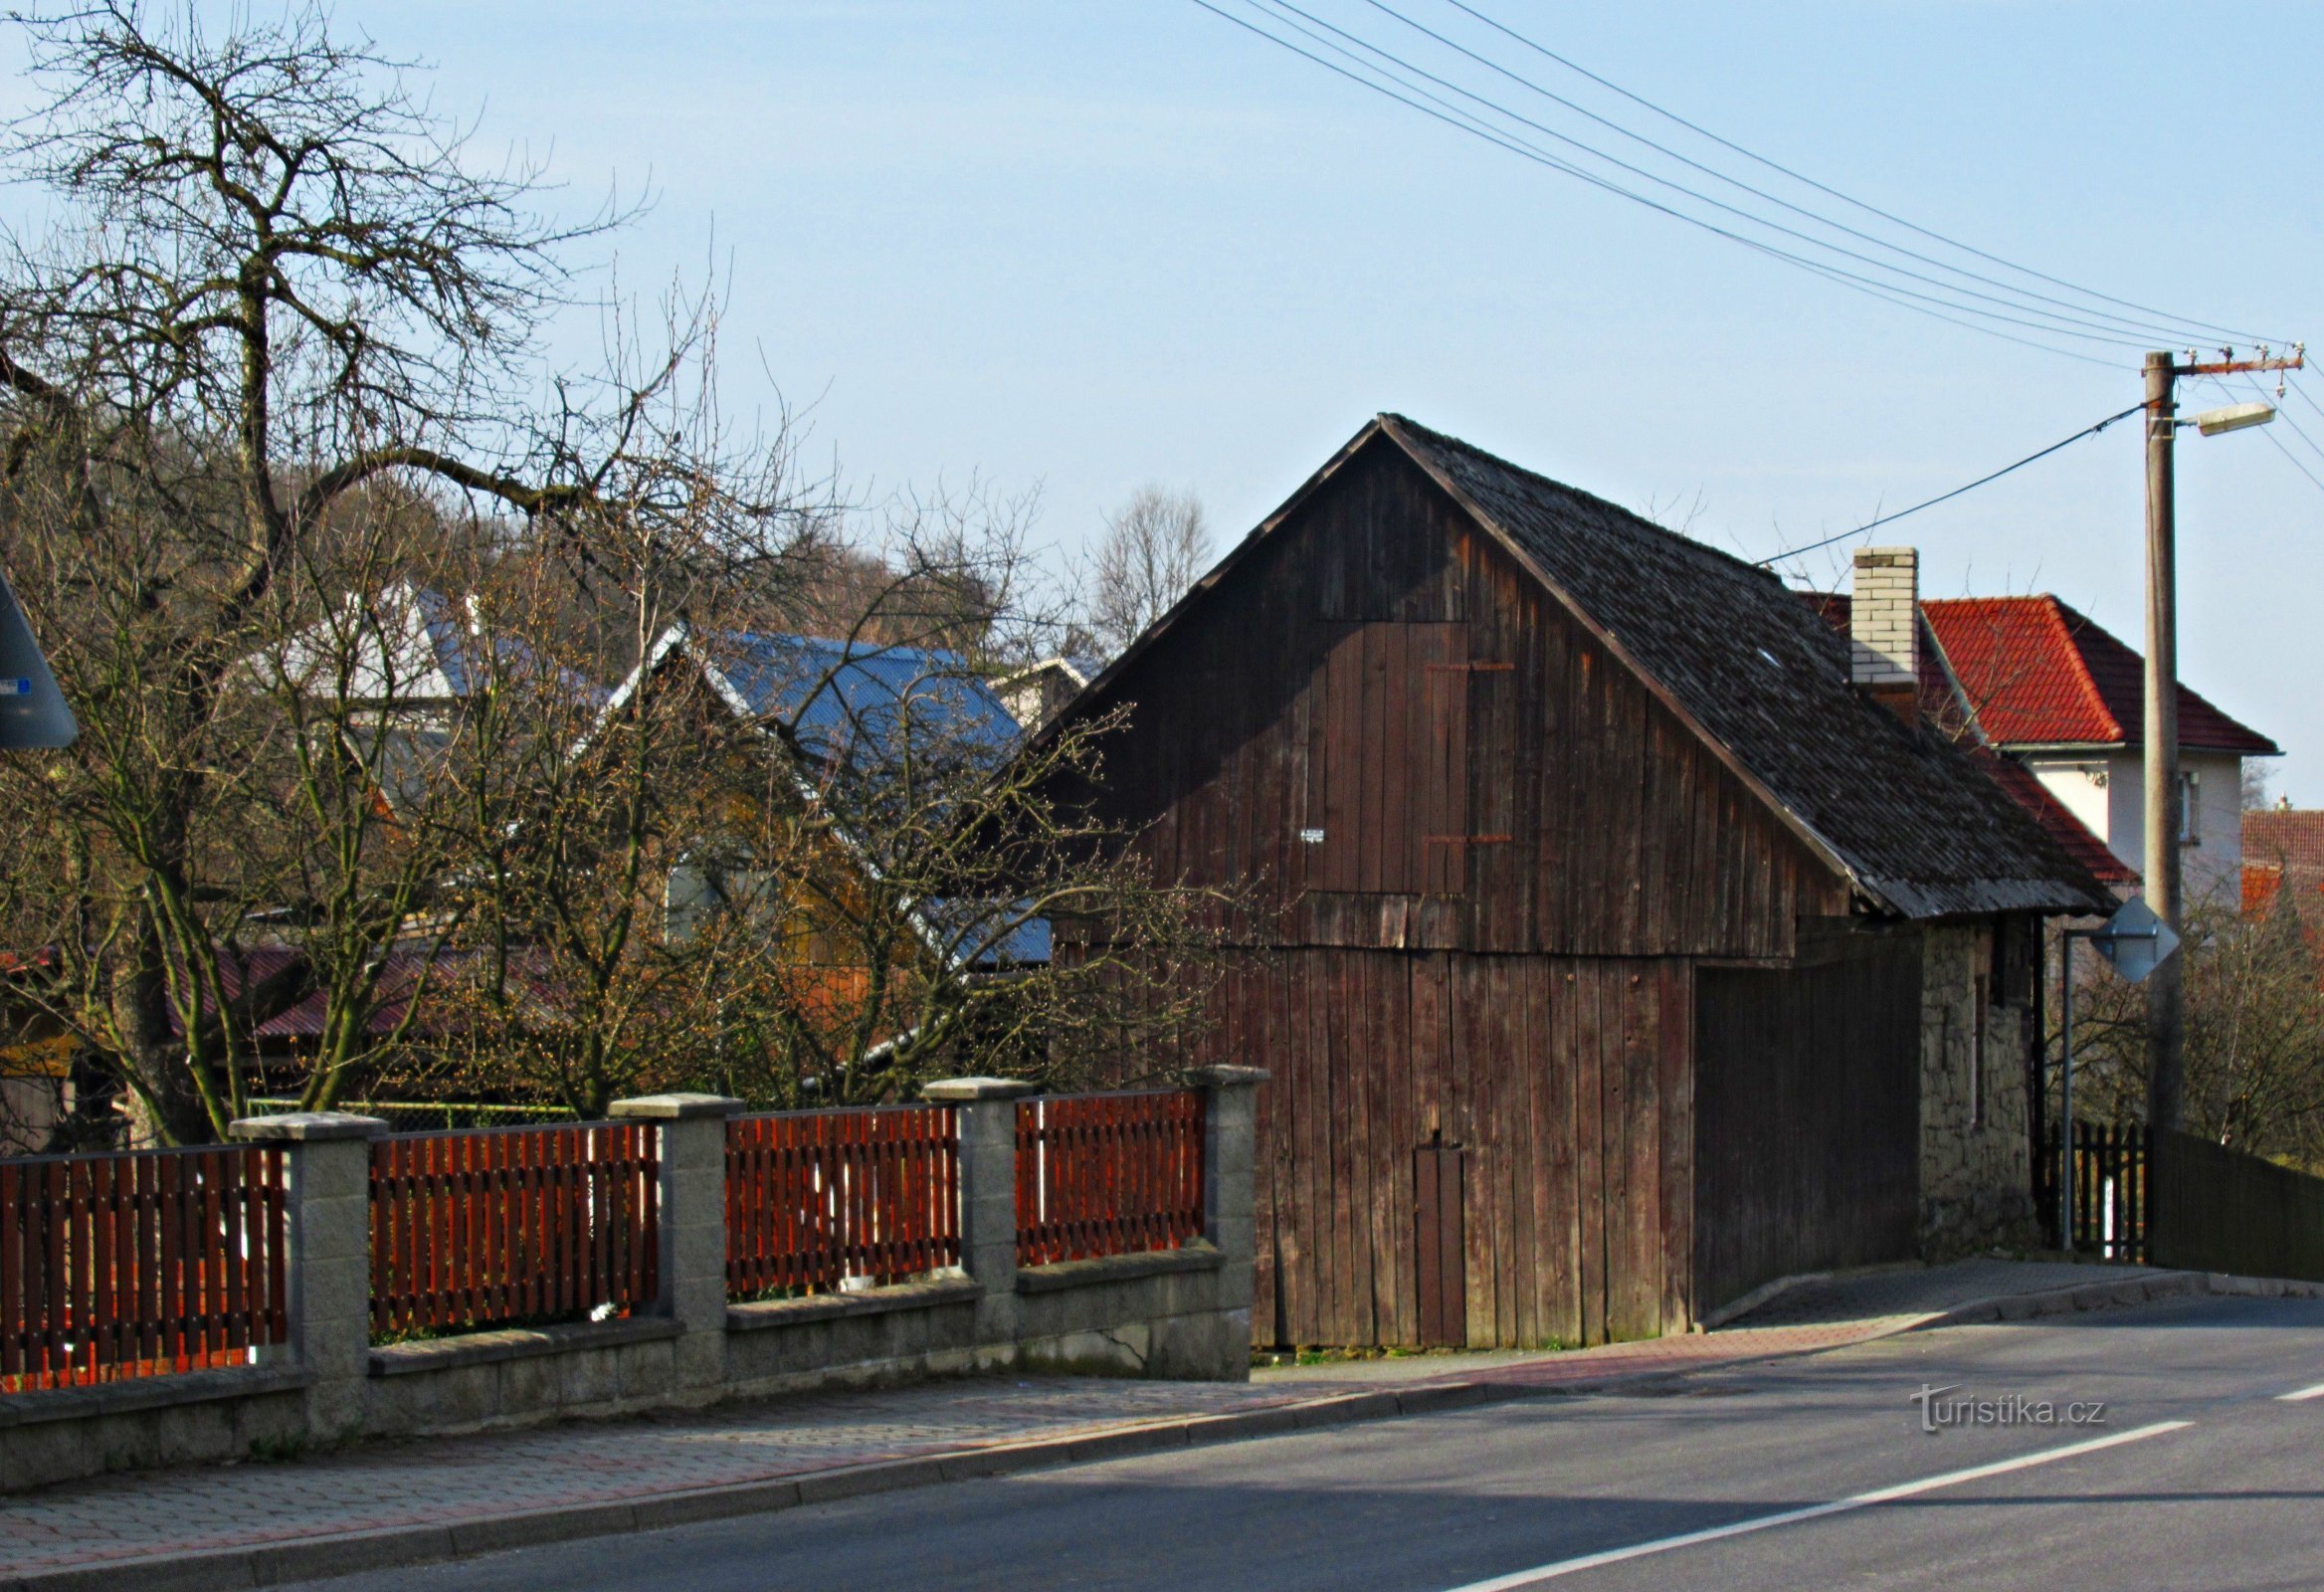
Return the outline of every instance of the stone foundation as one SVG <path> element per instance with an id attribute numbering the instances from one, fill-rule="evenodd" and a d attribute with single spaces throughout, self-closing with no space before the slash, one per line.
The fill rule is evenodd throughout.
<path id="1" fill-rule="evenodd" d="M 1993 929 L 1985 924 L 1937 924 L 1926 929 L 1923 942 L 1920 1163 L 1920 1238 L 1923 1257 L 1937 1262 L 1996 1247 L 2036 1247 L 2039 1241 L 2029 1136 L 2028 1062 L 2033 1023 L 2028 1009 L 1993 1000 Z"/>

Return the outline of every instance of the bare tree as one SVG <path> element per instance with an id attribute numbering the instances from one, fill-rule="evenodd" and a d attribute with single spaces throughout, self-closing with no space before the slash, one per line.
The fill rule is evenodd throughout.
<path id="1" fill-rule="evenodd" d="M 947 1058 L 999 1050 L 1062 1073 L 1103 1005 L 1094 976 L 1053 971 L 1028 954 L 1047 912 L 1070 908 L 1107 922 L 1153 966 L 1202 951 L 1183 901 L 1116 868 L 1043 809 L 1032 775 L 991 752 L 959 756 L 937 722 L 843 707 L 839 743 L 817 738 L 796 709 L 835 679 L 780 683 L 789 710 L 737 712 L 716 691 L 645 689 L 670 638 L 687 635 L 709 656 L 797 630 L 921 657 L 930 690 L 967 690 L 1045 626 L 1024 534 L 1031 508 L 970 496 L 904 502 L 865 533 L 830 485 L 802 478 L 788 415 L 767 435 L 734 435 L 718 410 L 716 304 L 676 293 L 644 323 L 614 303 L 603 374 L 540 382 L 535 333 L 559 304 L 564 246 L 611 221 L 563 227 L 534 215 L 533 171 L 481 172 L 390 62 L 338 38 L 317 9 L 210 36 L 190 9 L 164 24 L 119 1 L 24 22 L 48 100 L 8 145 L 7 175 L 54 198 L 57 228 L 0 252 L 0 552 L 84 724 L 73 749 L 0 766 L 0 931 L 9 999 L 116 1074 L 153 1138 L 216 1138 L 282 1067 L 257 1047 L 259 962 L 292 951 L 322 1018 L 288 1087 L 310 1108 L 419 1072 L 505 1097 L 555 1098 L 589 1114 L 637 1087 L 727 1087 L 766 1100 L 886 1098 Z M 1154 608 L 1176 596 L 1204 555 L 1200 509 L 1157 495 L 1121 592 Z M 411 665 L 410 599 L 460 586 L 458 702 L 436 701 Z M 732 883 L 720 911 L 673 910 L 686 870 Z M 1051 756 L 1094 757 L 1070 736 Z"/>
<path id="2" fill-rule="evenodd" d="M 2246 757 L 2242 761 L 2240 767 L 2240 806 L 2243 811 L 2266 810 L 2271 804 L 2270 769 L 2263 759 Z"/>
<path id="3" fill-rule="evenodd" d="M 2265 912 L 2239 914 L 2215 901 L 2191 908 L 2186 926 L 2187 1129 L 2221 1144 L 2310 1168 L 2324 1168 L 2324 961 L 2288 895 L 2280 895 Z M 2119 1122 L 2139 1119 L 2147 1096 L 2144 990 L 2115 976 L 2087 950 L 2076 958 L 2076 1114 Z"/>
<path id="4" fill-rule="evenodd" d="M 1199 499 L 1190 492 L 1175 492 L 1151 485 L 1138 489 L 1122 508 L 1109 516 L 1091 568 L 1087 629 L 1104 652 L 1118 654 L 1183 596 L 1212 563 L 1212 535 Z"/>
<path id="5" fill-rule="evenodd" d="M 45 102 L 10 131 L 7 177 L 49 195 L 57 221 L 41 240 L 7 237 L 0 259 L 0 469 L 5 469 L 5 555 L 83 716 L 84 736 L 70 752 L 5 776 L 44 818 L 45 893 L 12 880 L 12 929 L 45 934 L 62 966 L 44 994 L 92 1047 L 116 1059 L 152 1133 L 169 1140 L 215 1136 L 246 1104 L 249 1074 L 238 1033 L 237 945 L 270 881 L 250 841 L 292 810 L 267 772 L 320 747 L 231 686 L 236 670 L 320 611 L 288 595 L 302 567 L 320 574 L 326 529 L 368 484 L 402 476 L 446 482 L 539 518 L 588 494 L 587 469 L 506 419 L 530 368 L 533 332 L 558 296 L 560 245 L 609 221 L 562 228 L 531 213 L 531 170 L 477 171 L 459 135 L 409 93 L 397 64 L 334 37 L 318 9 L 211 37 L 191 9 L 156 23 L 139 5 L 113 2 L 21 20 Z"/>

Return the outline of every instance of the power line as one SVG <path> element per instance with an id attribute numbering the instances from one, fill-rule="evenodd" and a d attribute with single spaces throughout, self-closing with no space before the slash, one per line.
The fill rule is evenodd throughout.
<path id="1" fill-rule="evenodd" d="M 2318 457 L 2320 461 L 2324 461 L 2324 447 L 2320 447 L 2316 440 L 2282 404 L 2280 394 L 2271 406 L 2277 415 Z M 2251 376 L 2245 375 L 2243 379 L 2247 387 L 2264 403 L 2270 398 L 2262 385 Z M 2222 390 L 2227 391 L 2223 382 Z"/>
<path id="2" fill-rule="evenodd" d="M 2308 391 L 2296 373 L 2286 373 L 2287 383 L 2292 391 L 2296 392 L 2309 407 L 2317 412 L 2320 417 L 2324 417 L 2324 403 L 2319 403 Z"/>
<path id="3" fill-rule="evenodd" d="M 1871 530 L 1968 493 L 2059 451 L 2085 438 L 2096 435 L 2122 419 L 2146 409 L 2143 401 L 2022 459 L 1958 488 L 1894 513 L 1883 515 L 1847 531 L 1755 561 L 1755 567 L 1768 567 L 1778 562 L 1867 533 Z"/>
<path id="4" fill-rule="evenodd" d="M 1857 209 L 1963 253 L 2084 297 L 2213 333 L 2254 342 L 2289 343 L 2294 339 L 2268 336 L 2184 317 L 2087 288 L 2017 263 L 1932 230 L 1828 185 L 1720 135 L 1593 72 L 1489 16 L 1462 0 L 1444 0 L 1449 5 L 1529 50 L 1749 160 Z"/>
<path id="5" fill-rule="evenodd" d="M 2292 467 L 2320 491 L 2324 491 L 2324 481 L 2314 473 L 2270 430 L 2262 428 L 2263 434 Z M 2317 445 L 2281 407 L 2277 405 L 2276 412 L 2314 451 Z M 2264 401 L 2267 395 L 2257 382 L 2245 377 L 2246 385 Z M 2235 396 L 2225 382 L 2215 377 L 2213 382 L 2228 397 Z"/>
<path id="6" fill-rule="evenodd" d="M 1985 293 L 1901 267 L 1825 240 L 1708 195 L 1610 154 L 1448 80 L 1308 12 L 1288 0 L 1243 0 L 1255 10 L 1271 5 L 1274 11 L 1261 13 L 1369 70 L 1378 72 L 1458 114 L 1470 115 L 1395 75 L 1389 68 L 1374 67 L 1282 13 L 1289 13 L 1343 38 L 1374 56 L 1616 168 L 1752 224 L 1856 263 L 1937 289 L 2041 316 L 2042 320 L 2031 320 L 1947 298 L 1927 299 L 1951 308 L 2049 333 L 2128 348 L 2146 348 L 2152 339 L 2111 335 L 2118 328 Z M 1890 291 L 1929 298 L 1892 283 L 1883 283 Z"/>
<path id="7" fill-rule="evenodd" d="M 1453 52 L 1591 121 L 1731 187 L 1872 246 L 2014 296 L 1997 301 L 2041 312 L 2028 299 L 2056 306 L 2077 324 L 2102 329 L 2136 332 L 2173 341 L 2184 339 L 2201 322 L 2138 320 L 2010 284 L 1905 247 L 1789 200 L 1690 157 L 1564 97 L 1379 0 L 1364 0 L 1375 9 Z M 2079 318 L 2093 312 L 2103 317 L 2096 321 Z"/>
<path id="8" fill-rule="evenodd" d="M 1376 80 L 1333 63 L 1207 0 L 1191 0 L 1201 9 L 1349 81 L 1435 119 L 1533 161 L 1714 235 L 1915 312 L 1993 337 L 2108 369 L 2120 369 L 2117 363 L 1944 313 L 1930 304 L 2002 320 L 2013 319 L 1889 284 L 1878 283 L 1843 269 L 1808 259 L 1669 206 L 1575 165 L 1455 110 L 1434 108 Z M 2034 326 L 2052 335 L 2079 335 L 2046 325 Z M 1425 92 L 1404 83 L 1415 94 Z"/>

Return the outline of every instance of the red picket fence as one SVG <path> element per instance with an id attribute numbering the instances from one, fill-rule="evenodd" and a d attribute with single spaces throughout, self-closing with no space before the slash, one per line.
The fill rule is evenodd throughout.
<path id="1" fill-rule="evenodd" d="M 375 1335 L 482 1328 L 510 1321 L 578 1315 L 608 1306 L 618 1316 L 653 1303 L 658 1295 L 658 1136 L 652 1124 L 624 1122 L 393 1135 L 373 1141 L 370 1176 L 372 1329 Z"/>
<path id="2" fill-rule="evenodd" d="M 1185 1091 L 1052 1096 L 1022 1100 L 1017 1117 L 1018 1259 L 1025 1266 L 1177 1248 L 1203 1234 L 1205 1105 L 1201 1092 Z"/>
<path id="3" fill-rule="evenodd" d="M 725 1162 L 729 1294 L 743 1298 L 773 1292 L 814 1293 L 836 1289 L 845 1278 L 864 1278 L 881 1284 L 960 1263 L 958 1136 L 955 1111 L 943 1104 L 737 1116 L 728 1121 Z"/>
<path id="4" fill-rule="evenodd" d="M 287 1333 L 284 1158 L 280 1146 L 219 1146 L 0 1161 L 0 1394 L 250 1363 L 252 1348 L 284 1342 Z"/>

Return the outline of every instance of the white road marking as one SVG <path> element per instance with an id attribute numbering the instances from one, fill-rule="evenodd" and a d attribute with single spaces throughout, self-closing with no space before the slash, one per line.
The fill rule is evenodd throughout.
<path id="1" fill-rule="evenodd" d="M 1560 1561 L 1453 1588 L 1450 1592 L 1505 1592 L 1611 1564 L 1868 1507 L 2148 1439 L 2192 1426 L 2189 1421 L 2167 1421 L 2112 1435 L 1878 1490 L 1828 1502 Z M 2324 1386 L 2299 1396 L 2324 1396 Z"/>
<path id="2" fill-rule="evenodd" d="M 2324 1382 L 2278 1396 L 2279 1401 L 2288 1402 L 2298 1402 L 2324 1398 Z"/>

